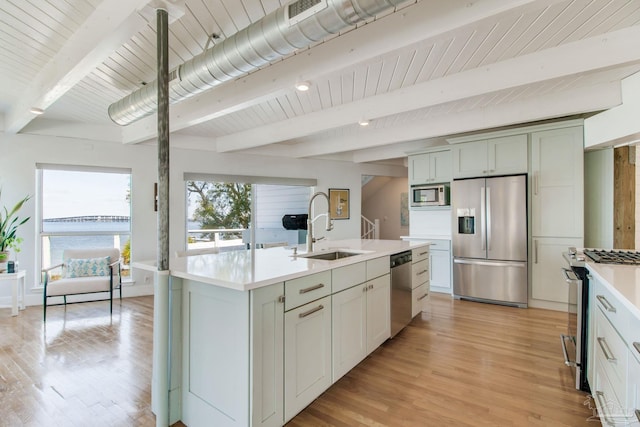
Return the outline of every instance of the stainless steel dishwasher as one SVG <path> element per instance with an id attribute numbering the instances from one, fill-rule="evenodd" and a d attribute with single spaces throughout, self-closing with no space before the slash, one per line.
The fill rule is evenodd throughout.
<path id="1" fill-rule="evenodd" d="M 411 283 L 412 279 L 412 271 L 411 267 L 412 255 L 412 251 L 406 251 L 390 256 L 391 284 L 391 337 L 393 337 L 408 324 L 411 320 L 412 287 Z"/>

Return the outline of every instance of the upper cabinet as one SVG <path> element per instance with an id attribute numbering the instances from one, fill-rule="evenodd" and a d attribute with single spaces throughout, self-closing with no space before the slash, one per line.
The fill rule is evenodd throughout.
<path id="1" fill-rule="evenodd" d="M 457 144 L 452 146 L 453 168 L 453 178 L 467 178 L 485 176 L 514 174 L 519 173 L 528 173 L 528 157 L 527 134 L 522 135 L 515 135 Z"/>
<path id="2" fill-rule="evenodd" d="M 432 152 L 413 155 L 409 156 L 409 185 L 415 185 L 429 183 L 437 183 L 448 182 L 452 180 L 451 169 L 451 152 L 448 148 L 447 150 L 436 151 Z"/>
<path id="3" fill-rule="evenodd" d="M 532 235 L 538 237 L 560 237 L 583 238 L 583 218 L 584 202 L 583 179 L 583 128 L 580 126 L 534 132 L 531 134 L 532 140 L 531 160 L 532 172 Z"/>

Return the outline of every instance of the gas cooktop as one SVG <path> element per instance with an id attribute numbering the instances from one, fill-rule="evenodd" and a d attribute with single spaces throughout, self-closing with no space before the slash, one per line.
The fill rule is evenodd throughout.
<path id="1" fill-rule="evenodd" d="M 585 249 L 583 253 L 596 263 L 631 265 L 640 265 L 640 252 L 623 250 L 607 250 Z"/>

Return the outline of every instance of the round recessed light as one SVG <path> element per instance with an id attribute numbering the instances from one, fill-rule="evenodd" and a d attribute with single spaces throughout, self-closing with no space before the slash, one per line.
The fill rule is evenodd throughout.
<path id="1" fill-rule="evenodd" d="M 307 91 L 310 89 L 311 83 L 307 81 L 300 81 L 302 82 L 297 82 L 295 85 L 296 90 L 301 91 Z"/>
<path id="2" fill-rule="evenodd" d="M 40 108 L 36 107 L 32 107 L 30 110 L 31 113 L 33 114 L 40 115 L 44 113 L 44 110 Z"/>
<path id="3" fill-rule="evenodd" d="M 368 126 L 370 123 L 370 121 L 366 119 L 362 119 L 358 121 L 358 123 L 359 125 L 365 127 L 363 126 Z"/>

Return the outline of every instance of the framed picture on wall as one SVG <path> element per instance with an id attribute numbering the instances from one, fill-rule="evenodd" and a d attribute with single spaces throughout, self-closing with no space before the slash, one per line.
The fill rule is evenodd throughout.
<path id="1" fill-rule="evenodd" d="M 349 189 L 333 189 L 329 188 L 329 204 L 330 218 L 339 220 L 340 219 L 350 219 L 350 210 Z"/>

